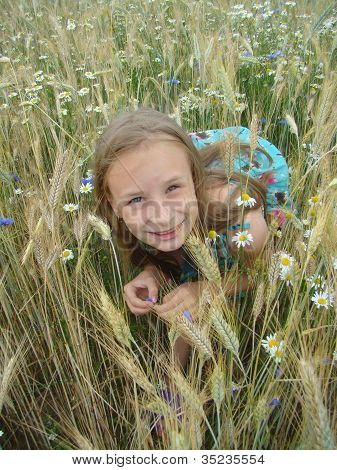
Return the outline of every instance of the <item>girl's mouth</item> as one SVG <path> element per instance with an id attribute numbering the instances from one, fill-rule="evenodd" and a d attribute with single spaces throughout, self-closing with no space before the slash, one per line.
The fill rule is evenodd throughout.
<path id="1" fill-rule="evenodd" d="M 185 219 L 184 219 L 176 228 L 170 231 L 159 233 L 153 232 L 149 232 L 152 234 L 150 235 L 154 235 L 157 239 L 158 238 L 162 240 L 166 240 L 171 239 L 175 237 L 177 232 L 181 227 Z"/>

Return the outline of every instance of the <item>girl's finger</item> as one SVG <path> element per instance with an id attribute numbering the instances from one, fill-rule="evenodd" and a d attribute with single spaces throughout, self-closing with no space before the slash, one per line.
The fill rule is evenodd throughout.
<path id="1" fill-rule="evenodd" d="M 128 303 L 129 307 L 136 309 L 140 309 L 149 308 L 153 303 L 154 302 L 143 300 L 138 298 L 133 290 L 128 289 L 124 291 L 124 296 L 126 300 Z"/>

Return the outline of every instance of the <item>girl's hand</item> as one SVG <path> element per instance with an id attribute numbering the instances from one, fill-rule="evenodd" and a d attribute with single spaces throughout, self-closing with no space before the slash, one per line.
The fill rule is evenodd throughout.
<path id="1" fill-rule="evenodd" d="M 145 270 L 124 286 L 124 297 L 131 312 L 136 315 L 142 315 L 146 314 L 150 311 L 153 304 L 157 301 L 159 288 L 159 284 L 153 272 L 149 270 Z M 145 300 L 148 298 L 152 298 L 153 302 Z"/>
<path id="2" fill-rule="evenodd" d="M 170 317 L 177 313 L 183 313 L 184 310 L 188 310 L 191 314 L 193 311 L 197 311 L 199 304 L 199 298 L 202 292 L 203 285 L 204 285 L 203 281 L 197 281 L 195 282 L 188 282 L 183 284 L 179 286 L 163 297 L 162 304 L 160 305 L 153 305 L 152 310 L 162 317 L 170 319 Z"/>

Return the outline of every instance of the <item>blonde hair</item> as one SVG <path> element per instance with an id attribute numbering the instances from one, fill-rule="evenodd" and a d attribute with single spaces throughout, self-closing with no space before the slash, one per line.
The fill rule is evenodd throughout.
<path id="1" fill-rule="evenodd" d="M 236 222 L 241 209 L 233 204 L 208 204 L 207 191 L 215 182 L 228 181 L 228 176 L 224 169 L 209 170 L 205 167 L 221 155 L 221 144 L 213 144 L 200 151 L 194 145 L 190 136 L 171 118 L 165 114 L 151 108 L 140 108 L 135 111 L 126 111 L 115 117 L 98 140 L 96 144 L 93 170 L 94 180 L 94 194 L 97 205 L 96 209 L 98 213 L 110 225 L 121 256 L 123 275 L 127 277 L 129 263 L 142 268 L 146 263 L 152 263 L 160 268 L 164 273 L 172 275 L 172 270 L 177 269 L 177 263 L 170 253 L 160 252 L 152 254 L 145 250 L 140 242 L 128 229 L 123 220 L 118 218 L 114 212 L 106 196 L 111 196 L 106 177 L 110 167 L 124 151 L 137 147 L 142 143 L 154 139 L 165 140 L 165 135 L 177 142 L 186 152 L 190 163 L 198 206 L 198 215 L 195 226 L 197 233 L 204 233 L 207 237 L 208 229 L 213 228 L 223 227 Z M 265 183 L 248 178 L 248 190 L 257 201 L 257 205 L 266 205 L 266 187 Z M 232 173 L 231 180 L 240 181 L 240 173 Z M 240 149 L 249 148 L 249 145 L 240 145 Z"/>

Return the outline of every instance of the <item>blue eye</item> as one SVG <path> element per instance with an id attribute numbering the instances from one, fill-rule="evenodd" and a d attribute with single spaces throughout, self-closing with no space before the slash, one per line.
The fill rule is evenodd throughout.
<path id="1" fill-rule="evenodd" d="M 135 201 L 136 199 L 140 199 L 142 197 L 140 196 L 138 197 L 136 197 L 131 200 L 130 200 L 128 204 L 132 204 L 134 200 Z M 171 187 L 177 188 L 180 186 L 174 185 L 171 186 L 167 189 L 173 188 Z"/>

